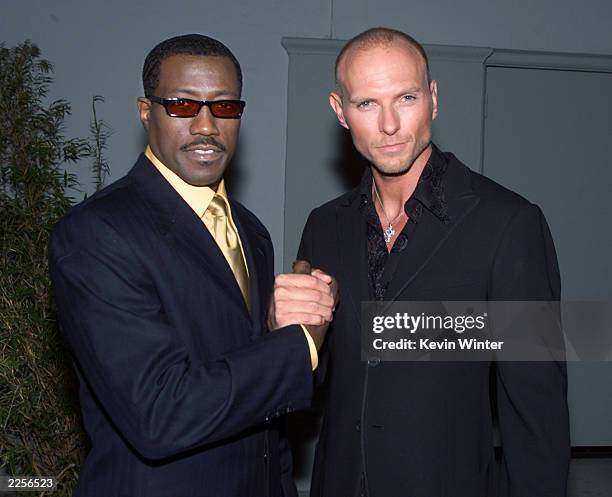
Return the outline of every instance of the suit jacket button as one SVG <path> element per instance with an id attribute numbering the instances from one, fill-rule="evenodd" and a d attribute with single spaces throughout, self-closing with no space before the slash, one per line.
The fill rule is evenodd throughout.
<path id="1" fill-rule="evenodd" d="M 372 358 L 370 358 L 367 363 L 369 367 L 373 367 L 371 368 L 377 367 L 380 363 L 380 359 L 376 357 Z"/>
<path id="2" fill-rule="evenodd" d="M 359 432 L 361 428 L 360 424 L 358 421 L 355 426 L 356 431 Z"/>

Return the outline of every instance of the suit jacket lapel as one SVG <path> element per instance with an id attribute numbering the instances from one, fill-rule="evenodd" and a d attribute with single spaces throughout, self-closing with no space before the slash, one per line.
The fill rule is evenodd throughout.
<path id="1" fill-rule="evenodd" d="M 182 249 L 177 252 L 177 256 L 188 255 L 196 267 L 200 267 L 227 295 L 228 301 L 233 303 L 242 312 L 248 314 L 241 292 L 233 274 L 226 260 L 211 234 L 193 211 L 142 153 L 129 175 L 138 185 L 143 199 L 148 205 L 154 220 L 158 226 L 162 235 L 171 243 Z"/>
<path id="2" fill-rule="evenodd" d="M 396 300 L 419 273 L 435 256 L 438 250 L 456 228 L 461 229 L 460 225 L 465 216 L 479 203 L 478 198 L 472 191 L 469 179 L 469 171 L 452 156 L 448 162 L 448 168 L 444 176 L 443 182 L 448 212 L 448 221 L 444 222 L 427 209 L 423 209 L 422 215 L 405 248 L 402 252 L 396 272 L 391 281 L 384 300 Z"/>

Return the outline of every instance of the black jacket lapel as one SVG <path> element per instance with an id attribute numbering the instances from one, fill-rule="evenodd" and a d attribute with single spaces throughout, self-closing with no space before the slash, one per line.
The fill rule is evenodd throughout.
<path id="1" fill-rule="evenodd" d="M 245 257 L 249 273 L 250 311 L 251 320 L 253 325 L 253 338 L 260 336 L 263 332 L 262 326 L 267 304 L 264 299 L 268 298 L 266 294 L 268 290 L 267 285 L 268 276 L 265 274 L 261 274 L 262 262 L 266 259 L 265 250 L 265 241 L 267 237 L 266 233 L 261 233 L 243 212 L 243 207 L 235 202 L 231 202 L 233 217 L 238 230 L 245 254 Z"/>
<path id="2" fill-rule="evenodd" d="M 385 300 L 395 300 L 414 279 L 423 268 L 434 258 L 436 253 L 456 228 L 461 230 L 460 225 L 465 216 L 478 204 L 478 198 L 472 191 L 470 183 L 468 169 L 452 155 L 448 160 L 447 170 L 444 175 L 442 184 L 444 189 L 447 206 L 447 213 L 446 218 L 442 219 L 426 208 L 422 208 L 422 214 L 405 248 L 402 252 L 395 274 L 386 293 Z"/>

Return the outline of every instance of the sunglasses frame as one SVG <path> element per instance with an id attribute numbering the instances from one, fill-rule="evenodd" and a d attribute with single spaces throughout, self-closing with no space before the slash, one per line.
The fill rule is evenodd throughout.
<path id="1" fill-rule="evenodd" d="M 208 107 L 211 113 L 215 118 L 224 119 L 241 119 L 246 104 L 246 102 L 242 100 L 229 99 L 215 100 L 210 100 L 203 101 L 187 98 L 181 98 L 177 97 L 173 98 L 164 98 L 152 95 L 146 97 L 152 102 L 162 105 L 165 109 L 168 116 L 176 118 L 191 118 L 196 117 L 204 106 Z M 172 114 L 168 108 L 171 104 L 180 102 L 183 101 L 199 105 L 197 112 L 192 115 L 181 116 L 181 115 Z M 216 115 L 212 105 L 223 103 L 227 102 L 230 102 L 234 104 L 239 104 L 240 108 L 240 112 L 238 116 L 228 116 Z"/>

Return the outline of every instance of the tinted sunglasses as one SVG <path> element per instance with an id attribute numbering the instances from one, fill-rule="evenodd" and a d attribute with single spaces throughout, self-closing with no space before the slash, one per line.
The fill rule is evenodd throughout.
<path id="1" fill-rule="evenodd" d="M 167 115 L 171 117 L 188 118 L 197 116 L 203 106 L 207 106 L 214 117 L 225 119 L 236 119 L 241 117 L 245 106 L 247 102 L 240 100 L 224 100 L 202 101 L 185 98 L 163 98 L 155 96 L 146 97 L 151 101 L 160 104 L 165 108 Z"/>

